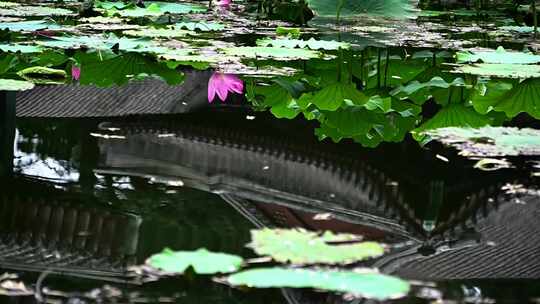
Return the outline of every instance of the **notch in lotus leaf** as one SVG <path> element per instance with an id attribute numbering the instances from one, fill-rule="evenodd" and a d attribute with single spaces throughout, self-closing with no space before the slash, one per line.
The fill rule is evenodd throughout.
<path id="1" fill-rule="evenodd" d="M 242 265 L 244 261 L 241 257 L 229 254 L 211 252 L 203 248 L 195 251 L 176 251 L 166 248 L 161 253 L 151 256 L 146 262 L 146 264 L 154 268 L 162 270 L 169 273 L 178 274 L 183 274 L 189 267 L 193 267 L 194 273 L 203 274 L 228 273 L 238 271 Z"/>
<path id="2" fill-rule="evenodd" d="M 302 264 L 300 265 L 313 264 L 348 264 L 380 256 L 385 253 L 385 247 L 379 243 L 362 241 L 362 237 L 357 235 L 347 234 L 335 234 L 329 231 L 319 234 L 315 232 L 311 232 L 301 229 L 267 229 L 252 230 L 251 234 L 252 238 L 252 242 L 248 245 L 259 255 L 267 255 L 272 257 L 276 261 L 283 263 Z"/>

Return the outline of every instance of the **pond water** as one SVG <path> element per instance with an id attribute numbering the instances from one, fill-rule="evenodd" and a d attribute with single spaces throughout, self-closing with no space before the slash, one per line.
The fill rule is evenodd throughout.
<path id="1" fill-rule="evenodd" d="M 142 7 L 119 2 L 95 1 L 93 10 L 79 11 L 77 2 L 25 4 L 0 1 L 0 122 L 0 183 L 0 303 L 374 303 L 376 299 L 399 303 L 540 303 L 540 64 L 532 7 L 518 1 L 481 1 L 477 9 L 466 1 L 344 1 L 336 18 L 335 2 L 315 0 L 296 2 L 282 1 L 274 7 L 240 0 L 227 5 L 203 2 L 148 2 Z M 370 281 L 369 290 L 353 294 L 343 281 L 326 292 L 328 286 L 275 284 L 268 288 L 233 287 L 227 274 L 203 275 L 196 265 L 220 264 L 217 257 L 196 264 L 179 276 L 158 271 L 150 259 L 165 248 L 180 251 L 208 250 L 243 256 L 245 268 L 286 264 L 291 276 L 307 269 L 315 276 L 335 270 L 388 274 L 407 285 L 407 292 L 392 292 L 390 281 Z M 303 235 L 316 231 L 310 245 L 326 236 L 321 253 L 299 248 L 295 257 L 280 259 L 286 247 L 302 246 L 302 238 L 273 242 L 274 262 L 259 255 L 255 234 L 265 228 L 288 229 Z M 330 251 L 361 244 L 358 235 L 384 249 L 381 253 L 335 263 L 286 263 L 295 258 L 330 258 Z M 266 284 L 283 278 L 268 277 L 248 285 Z M 340 233 L 334 240 L 322 231 Z"/>

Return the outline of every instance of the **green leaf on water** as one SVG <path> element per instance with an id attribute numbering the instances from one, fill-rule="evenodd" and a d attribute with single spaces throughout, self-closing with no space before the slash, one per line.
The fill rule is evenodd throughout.
<path id="1" fill-rule="evenodd" d="M 463 65 L 459 66 L 454 69 L 453 72 L 482 76 L 487 76 L 503 78 L 540 78 L 540 65 L 516 64 L 501 64 L 479 63 L 481 64 Z"/>
<path id="2" fill-rule="evenodd" d="M 30 20 L 32 21 L 9 22 L 4 22 L 0 23 L 0 29 L 7 29 L 11 31 L 35 31 L 47 29 L 58 29 L 62 27 L 47 20 Z"/>
<path id="3" fill-rule="evenodd" d="M 361 272 L 319 269 L 305 269 L 283 268 L 276 267 L 274 268 L 261 268 L 244 271 L 230 276 L 226 278 L 226 282 L 234 286 L 245 286 L 257 288 L 314 288 L 327 291 L 345 293 L 357 297 L 380 300 L 394 299 L 402 297 L 408 294 L 410 287 L 409 283 L 396 277 L 386 275 L 374 272 Z"/>
<path id="4" fill-rule="evenodd" d="M 333 41 L 316 40 L 312 38 L 308 40 L 292 39 L 280 38 L 282 39 L 275 39 L 265 38 L 257 41 L 257 45 L 265 47 L 270 47 L 293 48 L 305 48 L 313 50 L 331 50 L 346 49 L 350 48 L 350 44 L 343 42 Z"/>
<path id="5" fill-rule="evenodd" d="M 530 129 L 526 128 L 522 129 L 509 127 L 491 127 L 487 126 L 485 127 L 476 129 L 451 127 L 452 128 L 443 128 L 432 130 L 426 132 L 429 136 L 445 145 L 453 147 L 461 152 L 459 154 L 469 157 L 488 157 L 511 156 L 536 156 L 540 155 L 540 130 Z"/>
<path id="6" fill-rule="evenodd" d="M 500 46 L 497 50 L 493 51 L 465 51 L 457 52 L 456 56 L 458 63 L 464 63 L 471 62 L 469 63 L 479 62 L 495 64 L 534 64 L 540 62 L 540 55 L 535 55 L 530 53 L 516 52 L 507 52 L 504 48 Z"/>
<path id="7" fill-rule="evenodd" d="M 488 116 L 477 113 L 472 107 L 461 104 L 451 104 L 438 111 L 436 115 L 424 123 L 419 127 L 413 131 L 413 134 L 421 134 L 425 131 L 439 128 L 452 127 L 477 128 L 489 125 L 492 121 Z"/>
<path id="8" fill-rule="evenodd" d="M 0 16 L 19 16 L 23 17 L 36 16 L 71 16 L 76 14 L 72 11 L 67 9 L 61 8 L 57 8 L 45 6 L 32 6 L 21 5 L 17 6 L 9 7 L 4 7 L 0 8 Z"/>
<path id="9" fill-rule="evenodd" d="M 311 232 L 301 229 L 267 229 L 253 230 L 251 231 L 252 242 L 248 245 L 259 255 L 266 255 L 270 256 L 275 260 L 282 263 L 290 263 L 303 265 L 310 264 L 348 264 L 380 256 L 386 251 L 381 244 L 374 242 L 361 242 L 361 237 L 356 235 L 348 234 L 335 234 L 329 231 L 325 232 L 321 235 L 315 232 Z"/>
<path id="10" fill-rule="evenodd" d="M 34 84 L 32 82 L 26 81 L 17 80 L 9 79 L 0 79 L 0 91 L 22 91 L 29 90 L 34 88 Z"/>
<path id="11" fill-rule="evenodd" d="M 184 30 L 173 28 L 145 28 L 138 30 L 129 30 L 123 31 L 123 34 L 130 36 L 144 37 L 159 38 L 173 38 L 184 37 L 189 35 L 193 35 L 196 33 L 188 30 Z"/>
<path id="12" fill-rule="evenodd" d="M 259 59 L 267 59 L 269 58 L 279 60 L 295 60 L 317 58 L 323 57 L 321 53 L 316 51 L 304 49 L 294 49 L 275 47 L 232 47 L 223 49 L 224 53 L 231 56 L 236 56 L 248 58 Z"/>
<path id="13" fill-rule="evenodd" d="M 171 273 L 184 273 L 189 267 L 193 267 L 194 271 L 199 274 L 205 274 L 228 273 L 238 271 L 243 263 L 243 259 L 239 256 L 228 254 L 211 252 L 205 249 L 201 249 L 194 251 L 173 251 L 166 248 L 161 253 L 153 255 L 147 260 L 147 264 L 155 268 Z"/>
<path id="14" fill-rule="evenodd" d="M 15 44 L 0 44 L 0 50 L 4 52 L 17 53 L 17 52 L 24 53 L 37 53 L 42 51 L 42 48 L 38 46 L 29 45 Z"/>
<path id="15" fill-rule="evenodd" d="M 182 29 L 192 31 L 212 32 L 224 30 L 225 28 L 224 24 L 213 22 L 198 21 L 200 22 L 180 22 L 175 24 L 174 27 L 176 29 Z"/>
<path id="16" fill-rule="evenodd" d="M 413 16 L 413 10 L 414 8 L 413 1 L 407 0 L 364 0 L 360 1 L 356 0 L 345 0 L 341 12 L 341 16 L 345 17 L 354 16 L 360 14 L 366 14 L 389 17 L 400 18 L 407 18 Z M 307 0 L 309 7 L 315 11 L 318 16 L 335 17 L 337 12 L 337 4 L 336 0 Z"/>

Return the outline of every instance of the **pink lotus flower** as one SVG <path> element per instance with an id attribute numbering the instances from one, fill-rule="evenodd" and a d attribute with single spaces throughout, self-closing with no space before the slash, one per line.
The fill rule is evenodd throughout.
<path id="1" fill-rule="evenodd" d="M 80 79 L 81 69 L 81 68 L 75 65 L 72 65 L 71 71 L 72 79 L 78 81 Z"/>
<path id="2" fill-rule="evenodd" d="M 216 93 L 221 101 L 225 102 L 230 91 L 231 92 L 241 94 L 244 88 L 244 84 L 242 80 L 236 76 L 231 74 L 227 74 L 216 72 L 209 78 L 208 89 L 208 100 L 210 103 L 214 100 Z"/>

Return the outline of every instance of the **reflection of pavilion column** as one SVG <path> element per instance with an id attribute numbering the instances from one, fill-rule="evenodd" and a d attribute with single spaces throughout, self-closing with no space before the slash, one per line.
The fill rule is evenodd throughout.
<path id="1" fill-rule="evenodd" d="M 13 171 L 13 148 L 15 136 L 15 120 L 16 96 L 15 92 L 0 91 L 0 177 L 8 177 L 12 175 Z"/>

